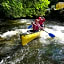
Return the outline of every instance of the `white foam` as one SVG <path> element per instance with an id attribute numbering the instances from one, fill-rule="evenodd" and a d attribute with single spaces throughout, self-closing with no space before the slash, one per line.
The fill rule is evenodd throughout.
<path id="1" fill-rule="evenodd" d="M 1 37 L 4 38 L 10 37 L 17 34 L 19 32 L 15 31 L 10 31 L 6 32 L 2 34 L 0 34 Z"/>
<path id="2" fill-rule="evenodd" d="M 54 29 L 46 28 L 45 27 L 45 31 L 47 31 L 49 33 L 51 33 L 55 35 L 55 41 L 59 41 L 57 42 L 64 44 L 64 32 L 63 34 L 61 30 L 64 30 L 64 26 L 58 26 L 54 25 L 56 26 L 49 26 L 53 28 Z M 46 32 L 43 32 L 41 34 L 42 39 L 41 37 L 40 41 L 49 42 L 45 40 L 48 38 L 52 38 L 50 37 L 49 36 Z"/>
<path id="3" fill-rule="evenodd" d="M 2 34 L 0 34 L 0 37 L 4 38 L 13 37 L 11 36 L 18 34 L 25 33 L 28 32 L 26 31 L 31 29 L 29 29 L 17 29 L 14 31 L 9 31 Z"/>
<path id="4" fill-rule="evenodd" d="M 20 22 L 22 23 L 26 23 L 27 22 L 26 19 L 21 19 Z"/>

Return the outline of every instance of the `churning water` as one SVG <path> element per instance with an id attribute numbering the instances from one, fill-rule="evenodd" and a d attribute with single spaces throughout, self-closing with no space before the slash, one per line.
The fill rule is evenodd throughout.
<path id="1" fill-rule="evenodd" d="M 0 63 L 1 64 L 64 64 L 64 25 L 59 22 L 57 23 L 56 21 L 52 21 L 50 22 L 52 23 L 48 23 L 51 21 L 47 21 L 45 24 L 46 24 L 45 31 L 43 32 L 42 33 L 41 31 L 40 38 L 34 40 L 30 42 L 30 43 L 23 47 L 21 46 L 17 48 L 17 49 L 13 54 L 9 55 L 8 55 L 3 58 L 2 59 Z M 21 32 L 19 33 L 24 32 L 27 30 L 15 28 L 15 29 L 14 33 L 11 29 L 11 32 L 9 32 L 8 31 L 8 35 L 9 33 L 11 34 L 9 35 L 14 35 L 12 33 L 17 34 L 15 33 Z M 47 34 L 50 33 L 51 33 L 55 35 L 55 36 L 56 37 L 52 38 Z M 2 38 L 3 37 L 5 36 L 1 34 Z M 44 32 L 47 31 L 49 33 Z M 7 33 L 7 32 L 6 31 L 5 35 Z M 11 53 L 14 51 L 9 52 Z"/>

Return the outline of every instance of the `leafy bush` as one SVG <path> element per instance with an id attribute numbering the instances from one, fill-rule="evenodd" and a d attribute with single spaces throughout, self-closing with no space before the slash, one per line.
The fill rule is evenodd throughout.
<path id="1" fill-rule="evenodd" d="M 36 16 L 40 16 L 45 15 L 46 9 L 48 8 L 48 4 L 51 3 L 47 0 L 0 0 L 0 3 L 2 7 L 1 9 L 0 7 L 0 11 L 4 10 L 3 11 L 5 12 L 2 12 L 6 15 L 5 16 L 9 18 L 13 17 L 14 18 L 25 17 L 30 16 L 28 17 Z M 4 16 L 4 15 L 3 14 L 3 16 Z"/>

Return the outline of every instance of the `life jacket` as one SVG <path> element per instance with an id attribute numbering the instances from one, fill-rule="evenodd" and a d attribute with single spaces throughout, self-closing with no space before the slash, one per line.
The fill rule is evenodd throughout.
<path id="1" fill-rule="evenodd" d="M 39 29 L 38 25 L 33 24 L 33 30 L 38 31 Z"/>
<path id="2" fill-rule="evenodd" d="M 44 23 L 45 19 L 46 18 L 39 20 L 39 24 L 42 25 Z"/>

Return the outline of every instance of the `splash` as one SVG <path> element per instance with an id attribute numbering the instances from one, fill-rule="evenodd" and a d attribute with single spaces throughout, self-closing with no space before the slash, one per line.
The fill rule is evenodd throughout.
<path id="1" fill-rule="evenodd" d="M 45 28 L 45 31 L 41 32 L 40 35 L 41 38 L 40 38 L 40 42 L 44 44 L 50 44 L 50 42 L 52 39 L 55 39 L 50 37 L 48 33 L 51 33 L 54 34 L 53 31 L 47 28 Z M 47 31 L 47 32 L 44 32 Z M 48 33 L 47 33 L 48 32 Z"/>
<path id="2" fill-rule="evenodd" d="M 1 39 L 2 38 L 6 38 L 4 39 L 8 38 L 12 37 L 12 36 L 24 33 L 28 33 L 26 32 L 31 29 L 17 29 L 15 31 L 11 30 L 12 31 L 8 31 L 2 34 L 0 34 Z"/>
<path id="3" fill-rule="evenodd" d="M 1 37 L 4 38 L 10 37 L 17 34 L 19 32 L 15 31 L 10 31 L 6 32 L 2 34 L 0 34 Z"/>
<path id="4" fill-rule="evenodd" d="M 60 43 L 64 44 L 64 26 L 59 26 L 55 25 L 55 26 L 50 25 L 47 27 L 51 27 L 49 28 L 45 28 L 45 30 L 49 33 L 51 33 L 55 35 L 55 38 L 52 40 L 56 40 L 54 41 Z M 48 42 L 49 39 L 51 42 L 51 37 L 49 37 L 49 36 L 46 32 L 42 32 L 40 36 L 41 36 L 40 41 L 42 42 L 46 42 L 44 43 Z M 52 29 L 51 30 L 51 28 L 52 28 Z M 48 40 L 47 41 L 47 39 L 48 39 Z"/>
<path id="5" fill-rule="evenodd" d="M 50 26 L 52 27 L 54 31 L 53 31 L 56 36 L 56 39 L 58 39 L 59 43 L 63 43 L 64 45 L 64 26 L 60 26 L 56 25 L 54 26 Z"/>

